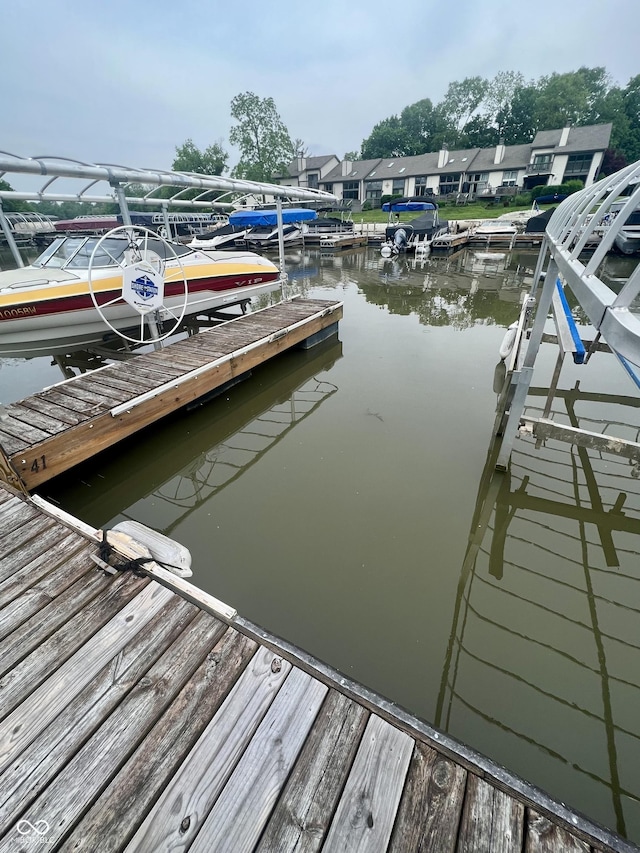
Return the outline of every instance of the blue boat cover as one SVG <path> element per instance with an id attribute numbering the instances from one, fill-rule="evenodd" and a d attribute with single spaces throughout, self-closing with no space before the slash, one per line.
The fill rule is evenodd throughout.
<path id="1" fill-rule="evenodd" d="M 269 210 L 257 210 L 237 211 L 229 215 L 229 222 L 234 225 L 249 226 L 277 226 L 277 212 L 274 208 Z M 318 218 L 315 210 L 304 208 L 284 208 L 282 212 L 283 223 L 289 223 Z"/>
<path id="2" fill-rule="evenodd" d="M 417 211 L 432 210 L 436 209 L 436 204 L 429 202 L 403 201 L 393 203 L 387 202 L 382 205 L 382 210 L 385 212 L 400 212 Z"/>

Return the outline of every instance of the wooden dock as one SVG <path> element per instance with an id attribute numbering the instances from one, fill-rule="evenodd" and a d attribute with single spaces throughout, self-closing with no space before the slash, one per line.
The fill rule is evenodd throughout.
<path id="1" fill-rule="evenodd" d="M 292 347 L 309 345 L 326 335 L 333 334 L 342 315 L 342 304 L 334 301 L 296 299 L 242 316 L 159 350 L 67 380 L 28 398 L 6 406 L 0 415 L 0 443 L 6 462 L 0 466 L 0 477 L 29 490 L 72 467 L 168 414 L 234 381 L 265 361 Z"/>
<path id="2" fill-rule="evenodd" d="M 311 657 L 239 617 L 235 611 L 153 563 L 130 563 L 136 548 L 122 542 L 108 553 L 100 548 L 101 534 L 45 503 L 0 486 L 0 853 L 45 849 L 52 851 L 189 851 L 193 853 L 289 853 L 295 851 L 379 853 L 522 853 L 638 851 L 637 847 L 580 816 L 505 770 Z"/>
<path id="3" fill-rule="evenodd" d="M 352 234 L 331 235 L 327 235 L 322 238 L 320 242 L 320 247 L 321 251 L 334 251 L 365 246 L 369 243 L 366 235 L 351 233 Z"/>

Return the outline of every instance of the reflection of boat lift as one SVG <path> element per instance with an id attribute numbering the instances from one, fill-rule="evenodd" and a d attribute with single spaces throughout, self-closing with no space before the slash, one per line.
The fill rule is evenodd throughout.
<path id="1" fill-rule="evenodd" d="M 640 318 L 628 310 L 640 291 L 640 264 L 628 277 L 617 294 L 600 277 L 605 260 L 619 231 L 640 201 L 640 164 L 634 164 L 613 176 L 569 197 L 558 207 L 551 220 L 540 252 L 531 295 L 524 304 L 499 406 L 495 434 L 504 436 L 495 462 L 499 469 L 506 469 L 517 433 L 523 430 L 531 432 L 539 439 L 551 438 L 628 457 L 640 466 L 640 443 L 557 423 L 548 418 L 566 354 L 571 354 L 575 362 L 586 364 L 596 351 L 612 352 L 636 384 L 640 388 Z M 558 342 L 559 354 L 542 417 L 522 418 L 540 344 L 546 339 Z M 580 255 L 591 237 L 597 222 L 590 212 L 598 203 L 603 214 L 633 183 L 637 185 L 594 252 L 585 263 Z M 565 289 L 570 290 L 594 328 L 594 339 L 588 342 L 582 341 L 565 296 Z M 528 344 L 525 351 L 526 330 L 547 257 L 548 266 Z M 550 311 L 556 326 L 556 336 L 545 336 L 545 322 Z"/>
<path id="2" fill-rule="evenodd" d="M 625 539 L 623 548 L 615 546 L 614 533 L 640 534 L 640 489 L 632 493 L 629 507 L 630 482 L 623 461 L 611 461 L 582 446 L 533 452 L 532 438 L 525 438 L 514 451 L 508 472 L 495 470 L 500 444 L 493 440 L 480 484 L 458 588 L 436 710 L 435 725 L 449 731 L 455 702 L 491 725 L 565 763 L 573 764 L 575 768 L 608 790 L 618 832 L 625 835 L 624 801 L 640 802 L 640 791 L 629 791 L 621 781 L 616 734 L 640 742 L 640 732 L 624 729 L 625 714 L 620 710 L 621 722 L 616 723 L 615 693 L 610 687 L 621 684 L 640 693 L 636 669 L 626 679 L 621 671 L 627 646 L 636 655 L 640 645 L 612 636 L 612 628 L 601 627 L 598 609 L 613 606 L 640 623 L 640 611 L 627 600 L 610 600 L 596 580 L 615 566 L 618 575 L 637 582 L 638 575 L 620 570 L 621 555 L 635 568 L 640 553 L 630 552 Z M 604 725 L 609 778 L 602 778 L 524 731 L 517 731 L 494 717 L 486 706 L 475 707 L 472 697 L 462 694 L 465 687 L 471 694 L 473 681 L 481 682 L 487 672 L 497 672 L 517 689 L 533 690 L 541 703 L 550 702 L 564 713 L 577 712 Z M 496 632 L 509 644 L 511 629 L 492 612 L 483 611 L 484 591 L 494 589 L 511 598 L 510 609 L 534 607 L 540 614 L 510 639 L 529 643 L 533 659 L 537 656 L 544 664 L 544 654 L 559 654 L 576 666 L 578 675 L 589 669 L 599 676 L 601 688 L 601 711 L 583 707 L 553 692 L 519 672 L 513 672 L 485 652 L 479 642 L 481 628 Z M 588 628 L 593 634 L 597 668 L 571 655 L 571 649 L 555 648 L 545 633 L 546 619 L 564 619 Z M 585 583 L 579 586 L 545 571 L 550 556 L 535 534 L 523 535 L 522 524 L 553 531 L 574 550 L 558 559 L 579 567 Z M 585 395 L 576 390 L 557 392 L 575 429 L 581 428 L 575 412 L 575 401 L 622 403 L 640 408 L 640 400 L 593 394 Z M 554 589 L 561 588 L 586 598 L 588 616 L 583 623 L 554 604 Z M 535 577 L 536 588 L 546 582 L 549 595 L 541 601 L 532 601 L 509 588 L 509 579 L 521 572 Z M 606 568 L 598 568 L 587 533 L 589 524 L 596 527 Z M 529 567 L 509 560 L 504 551 L 508 545 L 534 557 Z M 532 396 L 546 396 L 546 389 L 531 388 Z M 480 585 L 476 604 L 471 604 L 474 585 Z M 608 661 L 619 646 L 622 651 L 620 660 Z M 567 530 L 567 519 L 577 524 L 577 533 Z M 464 640 L 465 631 L 473 636 L 473 647 Z M 487 650 L 494 647 L 495 638 L 489 635 Z M 583 498 L 585 486 L 591 506 L 586 505 Z M 467 673 L 466 683 L 457 684 Z M 558 462 L 558 454 L 569 458 Z"/>
<path id="3" fill-rule="evenodd" d="M 226 441 L 217 445 L 197 459 L 176 478 L 165 483 L 154 493 L 155 497 L 187 511 L 174 520 L 164 533 L 168 533 L 204 501 L 212 497 L 236 480 L 282 440 L 294 426 L 312 414 L 319 405 L 339 390 L 330 382 L 318 380 L 314 377 L 292 392 L 288 400 L 278 403 L 238 431 Z M 246 458 L 239 462 L 233 458 L 239 455 Z M 259 449 L 250 445 L 260 443 Z"/>
<path id="4" fill-rule="evenodd" d="M 314 413 L 323 402 L 337 392 L 337 386 L 325 380 L 317 380 L 314 374 L 330 368 L 341 355 L 341 345 L 338 340 L 317 347 L 305 359 L 302 353 L 298 354 L 295 370 L 261 392 L 252 395 L 248 403 L 249 417 L 241 428 L 234 427 L 224 440 L 188 461 L 176 474 L 163 482 L 152 492 L 152 496 L 167 507 L 176 507 L 170 523 L 158 528 L 161 533 L 170 536 L 172 531 L 205 501 L 209 499 L 236 480 L 282 440 L 296 425 Z M 119 518 L 137 520 L 130 511 L 119 511 Z M 202 438 L 210 448 L 210 430 Z M 157 505 L 156 521 L 164 516 Z M 136 482 L 145 479 L 136 475 Z"/>

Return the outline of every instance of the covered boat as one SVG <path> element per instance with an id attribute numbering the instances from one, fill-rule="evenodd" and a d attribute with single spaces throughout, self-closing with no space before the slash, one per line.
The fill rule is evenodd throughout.
<path id="1" fill-rule="evenodd" d="M 278 226 L 277 211 L 273 209 L 258 209 L 256 210 L 237 211 L 229 215 L 229 221 L 232 226 L 248 228 L 245 239 L 248 246 L 259 248 L 278 247 Z M 286 208 L 282 210 L 283 234 L 284 243 L 291 243 L 301 239 L 303 235 L 306 221 L 316 219 L 317 215 L 316 211 L 308 208 Z"/>
<path id="2" fill-rule="evenodd" d="M 405 223 L 389 224 L 385 231 L 385 239 L 387 247 L 392 251 L 399 252 L 415 250 L 417 246 L 423 246 L 442 234 L 447 233 L 449 229 L 448 221 L 440 219 L 437 202 L 433 201 L 427 201 L 425 197 L 405 197 L 382 205 L 382 210 L 391 214 L 405 212 L 421 211 L 421 215 Z"/>
<path id="3" fill-rule="evenodd" d="M 206 252 L 167 241 L 141 229 L 121 227 L 102 237 L 60 236 L 29 266 L 0 273 L 0 356 L 28 356 L 66 352 L 106 340 L 115 331 L 126 337 L 125 330 L 133 330 L 133 342 L 145 338 L 146 320 L 153 319 L 158 325 L 167 322 L 175 329 L 184 316 L 204 313 L 225 306 L 247 304 L 254 296 L 277 289 L 279 285 L 279 270 L 272 262 L 251 252 Z"/>

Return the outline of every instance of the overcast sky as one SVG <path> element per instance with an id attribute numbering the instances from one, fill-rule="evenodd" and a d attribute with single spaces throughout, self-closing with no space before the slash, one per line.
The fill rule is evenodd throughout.
<path id="1" fill-rule="evenodd" d="M 147 168 L 170 168 L 177 146 L 190 137 L 201 149 L 218 140 L 231 154 L 230 167 L 238 160 L 228 142 L 231 98 L 249 90 L 261 97 L 271 97 L 292 138 L 302 138 L 311 154 L 343 153 L 358 148 L 377 122 L 424 97 L 440 101 L 450 81 L 476 75 L 491 78 L 500 70 L 520 70 L 526 78 L 604 65 L 615 82 L 624 85 L 639 72 L 640 0 L 438 0 L 348 0 L 281 2 L 277 0 L 26 0 L 0 0 L 0 71 L 3 91 L 0 149 L 25 156 L 54 155 Z"/>

